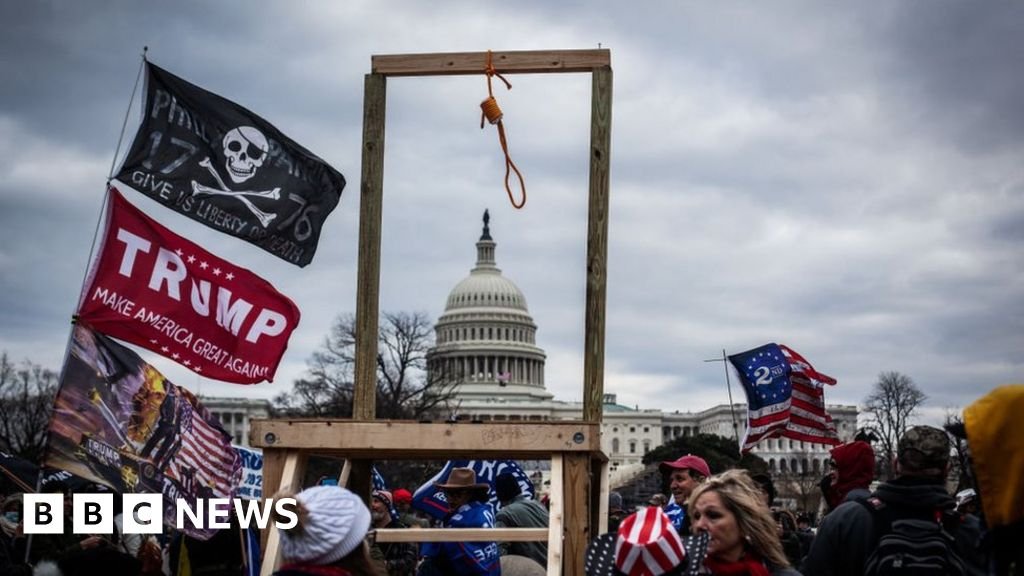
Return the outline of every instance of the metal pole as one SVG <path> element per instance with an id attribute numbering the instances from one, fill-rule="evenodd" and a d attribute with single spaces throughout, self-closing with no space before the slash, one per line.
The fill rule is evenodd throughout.
<path id="1" fill-rule="evenodd" d="M 731 390 L 731 381 L 728 368 L 728 360 L 725 348 L 722 351 L 722 358 L 708 359 L 704 360 L 704 362 L 722 362 L 724 367 L 728 394 L 730 411 L 733 425 L 734 437 L 739 444 L 738 425 Z"/>

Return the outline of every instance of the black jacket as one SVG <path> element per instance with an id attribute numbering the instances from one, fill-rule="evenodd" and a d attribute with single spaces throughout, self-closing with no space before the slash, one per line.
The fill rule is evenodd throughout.
<path id="1" fill-rule="evenodd" d="M 874 518 L 866 506 L 856 501 L 846 501 L 824 518 L 801 569 L 804 574 L 816 576 L 860 576 L 864 571 L 865 564 L 879 536 L 875 533 Z M 902 511 L 916 515 L 935 509 L 953 510 L 956 501 L 946 491 L 943 485 L 917 478 L 905 477 L 880 485 L 874 495 L 897 512 Z M 958 555 L 964 562 L 969 574 L 985 574 L 978 550 L 971 543 L 977 541 L 978 536 L 967 524 L 960 524 L 955 531 Z"/>

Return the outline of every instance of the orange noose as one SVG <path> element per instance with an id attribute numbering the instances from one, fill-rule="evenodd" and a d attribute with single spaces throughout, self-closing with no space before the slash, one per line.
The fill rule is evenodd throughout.
<path id="1" fill-rule="evenodd" d="M 510 156 L 502 120 L 503 114 L 493 95 L 492 82 L 492 77 L 496 76 L 506 85 L 507 89 L 511 89 L 511 85 L 494 67 L 492 61 L 492 52 L 488 50 L 485 71 L 487 79 L 489 97 L 481 103 L 481 129 L 483 129 L 485 119 L 491 124 L 496 124 L 499 137 L 499 141 L 505 156 L 506 163 L 505 186 L 510 201 L 515 209 L 520 209 L 526 204 L 526 190 L 524 181 L 521 173 L 515 165 Z M 509 183 L 509 177 L 513 170 L 519 179 L 522 193 L 521 201 L 517 203 L 513 196 Z"/>

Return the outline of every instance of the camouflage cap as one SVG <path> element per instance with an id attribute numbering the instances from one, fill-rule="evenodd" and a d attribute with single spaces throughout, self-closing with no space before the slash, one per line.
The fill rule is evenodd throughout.
<path id="1" fill-rule="evenodd" d="M 944 472 L 950 457 L 950 442 L 946 432 L 940 429 L 928 426 L 915 426 L 908 429 L 900 439 L 898 443 L 898 458 L 899 462 L 906 472 L 921 474 L 940 474 Z"/>

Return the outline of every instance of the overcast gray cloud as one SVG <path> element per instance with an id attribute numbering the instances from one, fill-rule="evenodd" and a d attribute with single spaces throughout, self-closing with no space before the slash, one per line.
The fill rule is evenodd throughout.
<path id="1" fill-rule="evenodd" d="M 1012 3 L 911 2 L 869 5 L 830 2 L 599 3 L 387 2 L 29 2 L 0 1 L 0 290 L 0 350 L 54 367 L 61 363 L 117 139 L 143 47 L 165 68 L 256 111 L 347 175 L 349 187 L 325 228 L 314 264 L 301 270 L 169 212 L 132 192 L 128 198 L 172 229 L 261 274 L 298 303 L 304 315 L 273 384 L 244 388 L 204 380 L 163 358 L 145 355 L 175 381 L 205 393 L 271 396 L 299 376 L 336 315 L 354 311 L 363 81 L 373 54 L 607 47 L 613 55 L 614 93 L 605 389 L 627 404 L 690 411 L 726 401 L 721 365 L 702 361 L 776 340 L 799 351 L 841 383 L 826 393 L 831 402 L 858 403 L 882 370 L 899 370 L 914 378 L 929 396 L 930 417 L 966 404 L 995 385 L 1024 379 L 1024 81 L 1024 6 Z M 581 397 L 590 81 L 587 75 L 511 76 L 512 91 L 496 84 L 514 158 L 526 177 L 530 200 L 523 212 L 511 209 L 502 186 L 503 162 L 493 129 L 478 130 L 478 103 L 487 93 L 483 77 L 389 79 L 381 308 L 441 314 L 447 293 L 472 267 L 483 208 L 490 208 L 499 266 L 524 290 L 548 356 L 547 385 L 562 400 Z"/>

